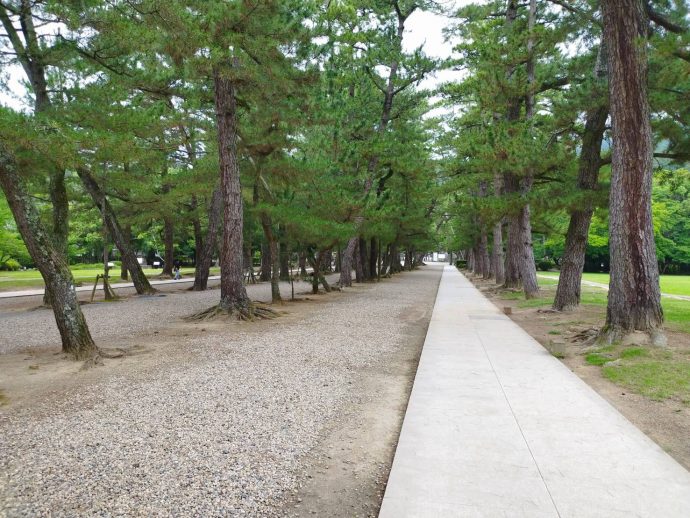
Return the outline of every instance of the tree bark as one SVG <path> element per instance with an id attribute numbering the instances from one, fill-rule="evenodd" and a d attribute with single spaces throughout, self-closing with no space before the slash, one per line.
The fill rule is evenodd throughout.
<path id="1" fill-rule="evenodd" d="M 358 248 L 359 246 L 359 263 L 361 268 L 363 281 L 369 281 L 371 278 L 369 270 L 369 262 L 367 246 L 367 242 L 364 238 L 360 238 Z"/>
<path id="2" fill-rule="evenodd" d="M 498 221 L 493 227 L 493 236 L 492 259 L 493 270 L 494 272 L 495 284 L 499 286 L 505 284 L 505 270 L 503 246 L 503 238 L 502 221 Z"/>
<path id="3" fill-rule="evenodd" d="M 223 210 L 223 196 L 220 188 L 216 188 L 213 193 L 211 203 L 208 212 L 208 224 L 206 236 L 200 249 L 197 253 L 197 259 L 195 267 L 195 279 L 192 287 L 193 291 L 203 291 L 207 289 L 210 268 L 213 258 L 213 254 L 217 240 L 221 217 Z"/>
<path id="4" fill-rule="evenodd" d="M 650 113 L 647 94 L 647 61 L 646 40 L 648 23 L 643 0 L 602 0 L 602 11 L 604 26 L 604 39 L 608 56 L 608 69 L 613 142 L 609 222 L 611 270 L 606 323 L 599 339 L 614 342 L 633 330 L 647 331 L 656 343 L 664 342 L 660 329 L 663 322 L 651 205 L 653 153 Z"/>
<path id="5" fill-rule="evenodd" d="M 342 287 L 348 287 L 352 285 L 352 274 L 354 253 L 357 245 L 357 238 L 351 238 L 348 243 L 342 254 L 341 270 L 340 272 L 339 285 Z"/>
<path id="6" fill-rule="evenodd" d="M 279 285 L 280 279 L 280 273 L 278 241 L 273 231 L 271 218 L 266 214 L 261 214 L 260 218 L 262 227 L 269 249 L 269 255 L 271 259 L 271 277 L 270 275 L 272 302 L 275 303 L 282 302 Z"/>
<path id="7" fill-rule="evenodd" d="M 286 237 L 284 228 L 279 228 L 280 239 L 279 242 L 279 263 L 280 281 L 290 281 L 289 253 L 289 249 Z"/>
<path id="8" fill-rule="evenodd" d="M 166 216 L 164 220 L 164 266 L 161 274 L 169 277 L 173 277 L 174 249 L 174 227 L 172 219 Z"/>
<path id="9" fill-rule="evenodd" d="M 308 274 L 306 267 L 307 261 L 306 254 L 304 251 L 299 254 L 299 263 L 300 275 L 305 278 Z"/>
<path id="10" fill-rule="evenodd" d="M 520 213 L 521 236 L 523 240 L 520 258 L 520 270 L 525 296 L 528 299 L 539 297 L 539 287 L 536 272 L 536 267 L 533 250 L 531 220 L 531 210 L 529 204 L 525 203 Z M 536 21 L 536 0 L 530 0 L 529 6 L 528 25 L 529 35 L 527 45 L 528 60 L 526 65 L 528 80 L 528 91 L 525 102 L 526 108 L 526 118 L 529 122 L 534 117 L 535 101 L 534 91 L 535 77 L 534 38 L 534 29 Z M 522 195 L 526 197 L 531 190 L 533 182 L 533 171 L 529 170 L 522 184 Z"/>
<path id="11" fill-rule="evenodd" d="M 491 260 L 489 255 L 488 246 L 488 239 L 487 234 L 485 229 L 482 229 L 480 236 L 480 242 L 479 246 L 482 257 L 482 275 L 483 279 L 490 279 L 492 275 L 491 274 Z"/>
<path id="12" fill-rule="evenodd" d="M 364 282 L 364 274 L 362 264 L 362 255 L 360 252 L 360 241 L 361 240 L 357 239 L 355 249 L 355 268 L 356 282 L 360 283 Z"/>
<path id="13" fill-rule="evenodd" d="M 271 247 L 269 243 L 262 243 L 261 248 L 261 268 L 260 273 L 259 280 L 263 282 L 270 281 L 271 279 L 271 266 L 272 264 Z"/>
<path id="14" fill-rule="evenodd" d="M 222 310 L 232 311 L 236 309 L 247 311 L 250 304 L 243 281 L 243 204 L 237 155 L 237 130 L 235 88 L 232 82 L 218 66 L 213 70 L 214 82 L 214 99 L 215 103 L 221 187 L 224 202 L 223 235 L 221 254 L 221 294 L 219 306 Z"/>
<path id="15" fill-rule="evenodd" d="M 42 275 L 51 301 L 55 320 L 62 340 L 62 350 L 76 359 L 90 359 L 97 355 L 98 351 L 91 336 L 85 319 L 80 307 L 74 285 L 73 277 L 63 254 L 56 249 L 54 242 L 41 223 L 40 216 L 31 199 L 16 168 L 16 164 L 9 153 L 4 149 L 0 149 L 0 183 L 20 233 L 34 262 Z"/>
<path id="16" fill-rule="evenodd" d="M 557 311 L 569 311 L 575 309 L 580 303 L 582 276 L 585 260 L 589 229 L 593 212 L 593 202 L 588 194 L 597 189 L 599 172 L 601 165 L 601 148 L 609 110 L 607 95 L 602 92 L 598 96 L 601 101 L 587 111 L 578 170 L 577 188 L 586 196 L 580 207 L 574 209 L 571 213 L 560 270 L 559 280 L 553 306 Z M 606 57 L 603 43 L 600 47 L 594 73 L 595 80 L 605 80 Z"/>
<path id="17" fill-rule="evenodd" d="M 369 257 L 369 265 L 370 279 L 378 278 L 377 269 L 378 250 L 377 241 L 375 237 L 370 238 Z"/>
<path id="18" fill-rule="evenodd" d="M 125 225 L 123 231 L 124 235 L 131 247 L 132 245 L 132 234 L 131 225 Z M 121 280 L 127 281 L 129 277 L 127 268 L 126 267 L 124 261 L 121 260 L 120 275 Z"/>
<path id="19" fill-rule="evenodd" d="M 106 223 L 109 233 L 120 252 L 123 263 L 129 272 L 138 295 L 152 294 L 157 291 L 151 286 L 138 261 L 136 255 L 130 247 L 129 236 L 126 237 L 121 228 L 114 212 L 104 193 L 89 171 L 83 167 L 78 167 L 77 172 L 86 190 L 99 210 Z"/>

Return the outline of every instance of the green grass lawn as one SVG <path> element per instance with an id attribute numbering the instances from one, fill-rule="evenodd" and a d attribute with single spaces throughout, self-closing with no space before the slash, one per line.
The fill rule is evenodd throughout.
<path id="1" fill-rule="evenodd" d="M 655 400 L 672 398 L 680 401 L 684 404 L 690 405 L 690 352 L 682 350 L 616 345 L 597 349 L 587 354 L 585 359 L 589 364 L 601 367 L 602 375 L 622 387 Z M 690 301 L 662 298 L 666 326 L 669 330 L 690 333 Z M 551 307 L 554 298 L 556 281 L 552 279 L 538 278 L 543 293 L 540 298 L 525 301 L 522 293 L 512 292 L 502 293 L 501 298 L 508 300 L 518 300 L 518 307 L 525 308 Z M 582 286 L 581 305 L 601 308 L 602 320 L 605 315 L 607 300 L 607 292 L 591 286 Z"/>
<path id="2" fill-rule="evenodd" d="M 25 270 L 27 271 L 8 272 L 0 271 L 0 292 L 20 290 L 24 288 L 42 288 L 44 284 L 39 272 L 36 270 Z M 97 275 L 103 273 L 102 269 L 91 268 L 87 269 L 73 268 L 72 272 L 76 282 L 86 285 L 93 284 Z M 115 283 L 120 282 L 125 282 L 120 280 L 120 268 L 115 266 L 110 272 L 111 282 Z M 145 269 L 144 271 L 147 277 L 155 277 L 161 275 L 161 269 Z M 181 272 L 183 276 L 194 276 L 194 268 L 182 268 Z M 211 275 L 217 275 L 219 272 L 219 268 L 211 268 Z"/>
<path id="3" fill-rule="evenodd" d="M 666 325 L 672 330 L 690 333 L 690 301 L 662 298 L 662 305 L 664 312 Z M 507 300 L 521 300 L 518 306 L 524 308 L 533 308 L 548 307 L 552 305 L 555 294 L 556 281 L 551 279 L 539 278 L 539 284 L 543 288 L 541 297 L 536 299 L 526 300 L 522 300 L 525 296 L 520 292 L 506 292 L 501 297 Z M 581 301 L 583 305 L 599 306 L 605 308 L 607 304 L 607 292 L 596 287 L 583 286 L 582 290 Z"/>
<path id="4" fill-rule="evenodd" d="M 662 293 L 677 295 L 681 295 L 690 296 L 690 275 L 660 275 L 660 284 Z M 584 273 L 582 279 L 608 285 L 609 281 L 609 274 L 605 273 Z M 558 279 L 558 272 L 538 272 L 539 274 Z"/>

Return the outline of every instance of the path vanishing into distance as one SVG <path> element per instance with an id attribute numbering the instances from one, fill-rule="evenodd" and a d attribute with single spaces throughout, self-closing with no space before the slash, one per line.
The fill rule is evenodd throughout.
<path id="1" fill-rule="evenodd" d="M 382 507 L 380 518 L 468 516 L 475 517 L 596 517 L 619 518 L 644 517 L 687 518 L 690 514 L 690 473 L 680 465 L 508 317 L 504 315 L 454 267 L 445 267 L 404 421 Z"/>

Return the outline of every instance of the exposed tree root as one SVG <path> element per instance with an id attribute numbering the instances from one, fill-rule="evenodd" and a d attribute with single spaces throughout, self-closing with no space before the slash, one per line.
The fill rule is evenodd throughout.
<path id="1" fill-rule="evenodd" d="M 232 318 L 242 321 L 248 321 L 272 319 L 279 317 L 278 312 L 264 305 L 251 302 L 240 303 L 227 307 L 221 304 L 202 311 L 185 318 L 186 321 L 192 322 L 196 322 L 227 318 Z"/>
<path id="2" fill-rule="evenodd" d="M 604 326 L 596 337 L 595 344 L 599 346 L 607 346 L 621 343 L 629 335 L 634 331 L 612 326 Z M 649 336 L 649 345 L 660 347 L 665 347 L 667 344 L 667 340 L 665 335 L 661 329 L 657 328 L 654 328 L 644 331 Z"/>

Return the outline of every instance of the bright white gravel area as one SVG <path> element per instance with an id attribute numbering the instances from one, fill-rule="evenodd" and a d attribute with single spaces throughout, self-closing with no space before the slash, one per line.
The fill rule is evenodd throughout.
<path id="1" fill-rule="evenodd" d="M 296 489 L 307 453 L 316 445 L 320 434 L 345 404 L 358 398 L 358 371 L 383 365 L 392 353 L 409 343 L 400 314 L 408 308 L 433 305 L 441 269 L 429 267 L 339 296 L 319 306 L 317 310 L 298 322 L 280 321 L 260 332 L 235 324 L 228 332 L 187 339 L 189 349 L 195 351 L 184 364 L 161 363 L 161 369 L 147 369 L 144 376 L 122 375 L 84 386 L 83 391 L 68 398 L 48 400 L 33 407 L 0 412 L 0 514 L 10 516 L 275 516 L 285 495 Z M 137 312 L 148 312 L 160 323 L 208 306 L 218 295 L 214 293 L 123 302 L 118 311 L 104 310 L 96 335 L 121 332 L 135 334 L 143 328 Z"/>
<path id="2" fill-rule="evenodd" d="M 159 329 L 169 322 L 185 317 L 216 304 L 219 299 L 219 289 L 213 289 L 203 292 L 179 291 L 169 291 L 174 285 L 157 286 L 161 293 L 151 296 L 136 296 L 133 290 L 122 290 L 119 294 L 125 294 L 132 297 L 119 302 L 87 304 L 82 306 L 91 333 L 96 341 L 108 345 L 109 340 L 119 337 L 124 333 L 133 334 Z M 3 312 L 3 306 L 12 302 L 3 300 L 0 304 L 0 355 L 33 347 L 60 347 L 60 339 L 52 311 L 46 308 L 39 308 L 31 311 L 11 312 Z M 247 286 L 248 295 L 256 300 L 271 300 L 270 283 L 261 283 Z M 310 284 L 299 282 L 295 284 L 296 292 L 310 290 Z M 281 283 L 282 296 L 290 296 L 290 283 Z M 43 297 L 36 297 L 35 301 L 37 306 L 41 303 Z"/>

